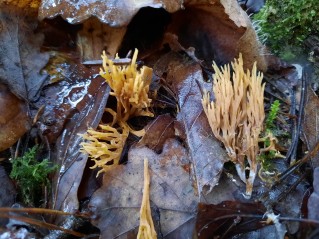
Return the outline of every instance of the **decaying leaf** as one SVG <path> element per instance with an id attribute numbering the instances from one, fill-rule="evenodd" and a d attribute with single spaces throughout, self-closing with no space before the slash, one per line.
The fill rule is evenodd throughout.
<path id="1" fill-rule="evenodd" d="M 191 237 L 194 229 L 194 222 L 197 205 L 197 197 L 191 181 L 189 177 L 189 164 L 187 152 L 177 140 L 173 139 L 168 139 L 165 144 L 162 153 L 158 154 L 146 147 L 134 147 L 130 149 L 128 157 L 128 163 L 125 165 L 117 165 L 103 177 L 103 186 L 95 192 L 90 201 L 89 206 L 93 214 L 93 218 L 92 222 L 101 230 L 101 238 L 110 238 L 125 237 L 134 230 L 136 235 L 139 224 L 139 212 L 142 199 L 143 177 L 143 158 L 149 158 L 149 172 L 151 177 L 150 196 L 152 215 L 156 231 L 159 237 L 162 235 L 167 238 L 186 238 Z"/>
<path id="2" fill-rule="evenodd" d="M 233 201 L 226 201 L 216 205 L 199 204 L 198 209 L 198 215 L 196 224 L 197 234 L 198 238 L 204 239 L 205 238 L 220 237 L 231 238 L 232 236 L 240 234 L 245 232 L 249 232 L 265 226 L 260 217 L 263 216 L 266 210 L 261 203 L 245 203 Z M 248 214 L 252 215 L 256 215 L 256 218 L 249 218 L 241 217 L 241 213 L 243 215 Z"/>
<path id="3" fill-rule="evenodd" d="M 8 6 L 1 3 L 0 20 L 0 60 L 1 64 L 0 73 L 0 82 L 7 84 L 12 92 L 20 98 L 30 101 L 34 101 L 39 96 L 39 92 L 46 78 L 46 74 L 40 73 L 41 69 L 48 63 L 49 55 L 45 53 L 40 53 L 40 49 L 43 39 L 42 35 L 34 32 L 36 25 L 36 15 L 33 13 L 29 15 L 25 14 L 28 13 L 22 9 Z"/>
<path id="4" fill-rule="evenodd" d="M 87 163 L 87 155 L 80 152 L 80 144 L 83 139 L 79 134 L 85 133 L 88 128 L 96 128 L 101 120 L 109 94 L 109 89 L 102 78 L 93 76 L 94 72 L 98 72 L 98 68 L 86 68 L 82 65 L 73 63 L 63 71 L 64 78 L 58 82 L 50 84 L 44 89 L 40 98 L 36 103 L 39 108 L 42 104 L 46 106 L 43 114 L 38 123 L 37 123 L 44 139 L 48 141 L 53 146 L 50 159 L 56 164 L 60 166 L 60 170 L 55 174 L 52 183 L 52 196 L 50 202 L 54 209 L 72 212 L 79 209 L 78 191 L 82 178 L 84 169 Z M 55 221 L 56 224 L 62 220 L 59 217 Z"/>
<path id="5" fill-rule="evenodd" d="M 83 28 L 79 31 L 78 36 L 78 40 L 77 42 L 81 52 L 82 60 L 84 62 L 95 60 L 100 60 L 102 50 L 104 50 L 109 57 L 114 57 L 119 50 L 120 45 L 123 39 L 124 35 L 126 31 L 126 27 L 113 28 L 101 22 L 94 18 L 93 19 L 89 19 L 83 23 Z"/>
<path id="6" fill-rule="evenodd" d="M 172 14 L 172 21 L 167 31 L 175 34 L 178 38 L 182 46 L 186 48 L 193 47 L 195 50 L 195 55 L 200 59 L 205 60 L 206 66 L 210 67 L 213 60 L 218 64 L 226 64 L 242 53 L 245 59 L 244 66 L 251 69 L 255 61 L 257 61 L 258 70 L 264 71 L 268 68 L 264 56 L 264 48 L 258 40 L 256 33 L 247 14 L 240 7 L 237 1 L 229 0 L 222 0 L 220 1 L 185 1 L 185 10 Z"/>
<path id="7" fill-rule="evenodd" d="M 6 85 L 0 84 L 0 107 L 1 111 L 0 118 L 0 152 L 10 147 L 19 140 L 19 138 L 23 136 L 31 126 L 31 122 L 27 111 L 27 107 L 26 103 L 17 98 L 14 94 L 12 94 Z"/>
<path id="8" fill-rule="evenodd" d="M 319 177 L 319 169 L 318 167 L 314 169 L 313 180 L 313 188 L 314 188 L 313 192 L 309 198 L 308 203 L 308 218 L 316 220 L 319 220 L 319 213 L 318 215 L 319 207 L 319 181 L 318 183 Z"/>
<path id="9" fill-rule="evenodd" d="M 171 1 L 167 0 L 159 1 L 152 0 L 148 1 L 115 1 L 111 0 L 103 1 L 74 1 L 68 0 L 64 1 L 54 0 L 44 0 L 41 5 L 39 9 L 39 16 L 40 20 L 47 18 L 52 18 L 61 15 L 64 19 L 73 24 L 81 22 L 93 16 L 97 17 L 100 21 L 105 23 L 113 27 L 116 27 L 128 25 L 133 16 L 137 13 L 139 9 L 146 7 L 161 8 L 161 7 L 165 8 L 168 12 L 172 12 L 182 8 L 183 0 L 177 0 Z"/>
<path id="10" fill-rule="evenodd" d="M 304 117 L 302 129 L 303 131 L 303 137 L 307 146 L 308 149 L 312 149 L 316 144 L 319 140 L 319 129 L 318 131 L 319 123 L 319 101 L 318 96 L 314 93 L 312 89 L 309 88 L 307 94 L 307 98 L 304 111 L 305 111 L 305 115 Z M 313 168 L 315 168 L 319 166 L 319 155 L 318 155 L 312 158 L 312 164 Z"/>
<path id="11" fill-rule="evenodd" d="M 71 23 L 79 23 L 93 16 L 97 17 L 100 21 L 114 28 L 114 33 L 109 32 L 106 37 L 110 39 L 114 37 L 121 41 L 127 26 L 140 9 L 148 7 L 153 8 L 162 8 L 171 14 L 171 21 L 166 32 L 177 35 L 181 43 L 185 48 L 194 47 L 198 58 L 204 60 L 209 67 L 213 58 L 218 63 L 224 64 L 230 61 L 242 51 L 245 59 L 245 66 L 251 68 L 254 62 L 257 61 L 258 68 L 263 71 L 267 70 L 267 65 L 264 56 L 264 49 L 258 40 L 254 29 L 246 12 L 242 10 L 237 2 L 232 0 L 206 1 L 179 0 L 167 1 L 168 0 L 139 2 L 129 1 L 124 2 L 118 1 L 91 1 L 87 2 L 81 1 L 77 2 L 71 1 L 43 0 L 39 10 L 39 17 L 41 20 L 45 18 L 52 18 L 60 15 L 66 20 Z M 156 21 L 165 23 L 168 19 L 152 19 Z M 155 24 L 149 27 L 164 27 L 160 24 Z M 144 36 L 143 32 L 140 32 L 141 42 Z M 137 46 L 135 45 L 130 45 L 129 50 Z M 118 47 L 119 42 L 116 42 L 115 47 Z M 149 22 L 146 17 L 144 22 Z M 158 29 L 159 33 L 163 30 Z M 103 50 L 100 46 L 99 51 Z"/>
<path id="12" fill-rule="evenodd" d="M 177 120 L 179 123 L 180 134 L 184 134 L 193 166 L 194 177 L 197 184 L 199 195 L 206 194 L 212 190 L 214 186 L 218 183 L 220 175 L 222 171 L 224 162 L 227 162 L 229 159 L 224 150 L 211 132 L 209 125 L 201 104 L 202 90 L 211 88 L 211 85 L 204 82 L 202 71 L 199 65 L 191 60 L 175 53 L 169 53 L 161 58 L 154 67 L 154 71 L 160 76 L 167 74 L 166 80 L 177 97 L 180 110 L 177 116 Z"/>
<path id="13" fill-rule="evenodd" d="M 26 10 L 30 11 L 32 8 L 35 9 L 39 7 L 41 0 L 2 0 L 1 3 L 12 6 L 22 8 L 25 10 Z"/>
<path id="14" fill-rule="evenodd" d="M 160 153 L 162 151 L 165 141 L 169 138 L 173 138 L 175 137 L 174 118 L 172 117 L 168 114 L 164 114 L 159 116 L 153 121 L 148 125 L 145 128 L 145 134 L 140 140 L 137 145 L 144 145 L 153 150 L 156 152 Z"/>

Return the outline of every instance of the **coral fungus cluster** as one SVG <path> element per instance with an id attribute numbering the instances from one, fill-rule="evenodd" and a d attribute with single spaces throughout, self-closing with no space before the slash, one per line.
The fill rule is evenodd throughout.
<path id="1" fill-rule="evenodd" d="M 209 93 L 205 93 L 202 102 L 203 107 L 211 128 L 215 137 L 223 143 L 230 158 L 236 165 L 237 172 L 242 181 L 246 182 L 246 193 L 247 197 L 251 196 L 253 184 L 257 170 L 257 162 L 256 158 L 259 152 L 259 148 L 258 144 L 259 136 L 263 128 L 263 122 L 265 117 L 264 108 L 264 84 L 262 84 L 263 73 L 257 73 L 257 68 L 255 63 L 251 72 L 248 70 L 244 71 L 242 55 L 240 54 L 239 59 L 231 63 L 233 72 L 231 77 L 230 65 L 226 65 L 220 70 L 215 62 L 213 65 L 215 72 L 213 89 L 215 101 L 210 101 Z M 246 175 L 246 170 L 250 171 L 248 177 Z"/>
<path id="2" fill-rule="evenodd" d="M 154 116 L 148 109 L 152 100 L 148 98 L 148 93 L 152 75 L 152 69 L 148 67 L 144 66 L 139 69 L 136 63 L 138 52 L 136 49 L 129 65 L 117 65 L 103 53 L 102 57 L 103 61 L 103 67 L 100 71 L 100 75 L 104 78 L 112 90 L 110 94 L 116 98 L 117 102 L 116 112 L 112 109 L 108 108 L 104 110 L 110 113 L 113 117 L 112 123 L 105 125 L 100 123 L 98 130 L 89 129 L 83 137 L 86 141 L 81 144 L 84 151 L 89 154 L 90 158 L 96 163 L 92 168 L 98 167 L 102 169 L 97 173 L 106 172 L 109 164 L 118 164 L 120 159 L 125 142 L 130 132 L 138 136 L 142 136 L 145 131 L 135 131 L 128 126 L 127 121 L 131 118 L 137 116 Z"/>

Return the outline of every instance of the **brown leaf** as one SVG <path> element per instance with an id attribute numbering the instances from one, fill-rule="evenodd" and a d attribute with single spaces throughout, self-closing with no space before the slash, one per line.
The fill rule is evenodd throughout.
<path id="1" fill-rule="evenodd" d="M 198 214 L 196 226 L 198 238 L 204 239 L 205 238 L 212 238 L 213 236 L 217 237 L 230 238 L 235 235 L 256 230 L 264 226 L 264 225 L 261 221 L 261 217 L 265 214 L 266 210 L 261 203 L 245 203 L 233 201 L 226 201 L 216 205 L 211 205 L 199 204 Z M 245 214 L 256 215 L 256 218 L 252 218 L 240 217 Z"/>
<path id="2" fill-rule="evenodd" d="M 26 14 L 27 12 L 23 9 L 12 7 L 2 4 L 0 14 L 0 62 L 2 67 L 0 69 L 0 82 L 7 84 L 12 92 L 20 98 L 30 101 L 34 101 L 39 96 L 39 92 L 44 83 L 46 75 L 39 72 L 48 63 L 49 55 L 45 53 L 40 53 L 40 47 L 43 41 L 43 35 L 34 33 L 37 21 L 36 15 L 34 13 Z"/>
<path id="3" fill-rule="evenodd" d="M 0 84 L 0 107 L 1 111 L 0 118 L 0 152 L 10 147 L 20 138 L 24 135 L 31 126 L 31 123 L 28 115 L 26 103 L 17 98 L 14 94 L 12 94 L 6 85 Z"/>
<path id="4" fill-rule="evenodd" d="M 146 147 L 132 147 L 129 152 L 128 161 L 127 165 L 118 165 L 113 167 L 108 173 L 104 174 L 103 182 L 103 186 L 95 192 L 90 201 L 89 206 L 94 218 L 93 222 L 101 231 L 101 238 L 125 238 L 133 230 L 138 228 L 139 224 L 139 212 L 142 200 L 143 176 L 143 166 L 144 158 L 148 158 L 149 162 L 149 171 L 151 176 L 150 195 L 153 221 L 159 236 L 162 234 L 165 238 L 186 238 L 191 237 L 194 229 L 194 221 L 197 205 L 197 197 L 189 177 L 189 164 L 187 152 L 177 140 L 173 139 L 168 139 L 165 144 L 162 153 L 158 154 Z"/>
<path id="5" fill-rule="evenodd" d="M 80 151 L 80 144 L 83 140 L 80 134 L 84 134 L 88 128 L 96 128 L 102 117 L 109 94 L 109 89 L 102 78 L 93 76 L 94 68 L 86 68 L 80 64 L 76 65 L 73 63 L 68 69 L 64 69 L 65 79 L 53 84 L 47 86 L 37 104 L 47 106 L 40 121 L 38 123 L 44 138 L 47 138 L 48 142 L 55 145 L 50 155 L 54 163 L 59 165 L 60 169 L 55 175 L 52 184 L 53 198 L 51 202 L 54 209 L 72 212 L 79 209 L 78 194 L 78 189 L 81 182 L 84 169 L 87 163 L 88 156 Z"/>
<path id="6" fill-rule="evenodd" d="M 82 22 L 87 19 L 93 16 L 97 17 L 100 21 L 105 23 L 113 27 L 126 26 L 137 12 L 143 7 L 164 8 L 169 12 L 173 12 L 179 10 L 182 6 L 182 2 L 179 0 L 168 1 L 170 0 L 139 2 L 141 1 L 115 1 L 111 0 L 103 1 L 77 1 L 67 0 L 63 1 L 57 0 L 44 0 L 41 4 L 39 11 L 39 19 L 42 20 L 45 18 L 52 18 L 61 15 L 64 19 L 73 24 Z"/>
<path id="7" fill-rule="evenodd" d="M 186 141 L 194 170 L 194 176 L 200 196 L 211 191 L 218 182 L 222 171 L 224 162 L 229 160 L 224 150 L 221 146 L 219 141 L 214 138 L 203 110 L 201 103 L 202 95 L 201 91 L 204 89 L 210 89 L 211 85 L 204 82 L 203 76 L 200 66 L 189 59 L 185 59 L 181 55 L 170 53 L 160 59 L 154 67 L 154 70 L 159 76 L 167 74 L 166 80 L 174 92 L 178 99 L 178 104 L 180 109 L 177 118 L 177 120 L 182 127 L 177 127 L 186 133 Z"/>
<path id="8" fill-rule="evenodd" d="M 116 53 L 118 53 L 119 47 L 122 42 L 124 35 L 126 31 L 126 27 L 113 28 L 99 21 L 95 18 L 89 19 L 83 23 L 83 27 L 78 35 L 78 39 L 77 43 L 80 48 L 82 57 L 82 61 L 101 60 L 101 55 L 104 50 L 107 55 L 113 58 L 115 57 Z"/>
<path id="9" fill-rule="evenodd" d="M 311 88 L 308 88 L 307 97 L 305 105 L 303 122 L 302 127 L 304 141 L 305 141 L 308 149 L 312 149 L 316 144 L 319 140 L 319 129 L 318 131 L 319 123 L 319 101 L 318 97 L 313 91 Z M 317 153 L 317 156 L 313 157 L 312 160 L 312 164 L 313 168 L 315 168 L 319 166 L 319 156 Z"/>
<path id="10" fill-rule="evenodd" d="M 223 1 L 190 1 L 185 3 L 185 10 L 172 14 L 172 22 L 167 31 L 176 34 L 182 46 L 186 48 L 194 47 L 196 57 L 205 61 L 206 65 L 210 67 L 213 60 L 219 64 L 225 64 L 238 57 L 239 53 L 242 53 L 245 67 L 252 68 L 254 62 L 257 61 L 258 70 L 266 71 L 267 65 L 264 56 L 264 48 L 258 40 L 256 33 L 247 14 L 240 7 L 236 1 L 230 0 Z"/>
<path id="11" fill-rule="evenodd" d="M 166 115 L 161 115 L 159 116 L 145 127 L 145 134 L 139 142 L 138 144 L 139 146 L 143 146 L 144 145 L 158 153 L 161 152 L 164 144 L 167 139 L 175 137 L 174 120 L 169 114 L 164 114 Z"/>

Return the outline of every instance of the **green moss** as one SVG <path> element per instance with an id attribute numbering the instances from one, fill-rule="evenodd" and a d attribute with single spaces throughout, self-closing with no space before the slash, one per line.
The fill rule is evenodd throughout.
<path id="1" fill-rule="evenodd" d="M 268 0 L 259 13 L 254 15 L 254 21 L 257 22 L 258 28 L 258 33 L 262 39 L 266 39 L 266 43 L 270 46 L 275 53 L 280 54 L 284 47 L 301 46 L 304 40 L 311 34 L 319 34 L 319 5 L 317 1 L 309 0 L 283 0 L 279 1 L 275 0 Z"/>
<path id="2" fill-rule="evenodd" d="M 275 128 L 275 124 L 274 123 L 280 109 L 280 104 L 279 100 L 275 100 L 271 105 L 270 110 L 266 119 L 266 131 L 271 130 L 272 132 Z"/>
<path id="3" fill-rule="evenodd" d="M 265 129 L 263 133 L 264 137 L 261 143 L 263 146 L 263 148 L 267 148 L 271 145 L 271 141 L 270 140 L 277 136 L 275 132 L 276 131 L 276 127 L 275 122 L 277 118 L 277 116 L 280 110 L 280 102 L 276 99 L 271 105 L 270 110 L 265 121 Z M 267 179 L 261 175 L 263 174 L 268 175 L 272 175 L 271 174 L 270 172 L 274 172 L 275 168 L 273 164 L 273 159 L 274 159 L 280 156 L 279 152 L 275 149 L 272 149 L 265 152 L 262 152 L 258 157 L 261 167 L 259 172 L 259 176 L 264 180 L 266 180 Z"/>
<path id="4" fill-rule="evenodd" d="M 9 176 L 17 182 L 18 190 L 22 198 L 23 202 L 29 205 L 34 205 L 36 199 L 41 193 L 43 187 L 49 185 L 48 174 L 56 170 L 58 166 L 51 166 L 49 160 L 45 159 L 40 162 L 36 160 L 36 157 L 38 149 L 36 146 L 32 148 L 21 157 L 15 158 L 17 159 L 12 160 L 12 170 Z"/>

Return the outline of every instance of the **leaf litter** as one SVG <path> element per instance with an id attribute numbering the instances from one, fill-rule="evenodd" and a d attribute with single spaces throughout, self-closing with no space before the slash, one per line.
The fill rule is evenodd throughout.
<path id="1" fill-rule="evenodd" d="M 171 38 L 165 40 L 168 45 L 163 45 L 159 49 L 145 48 L 141 55 L 146 65 L 153 67 L 155 77 L 171 91 L 178 108 L 165 115 L 159 113 L 146 129 L 146 134 L 139 143 L 130 147 L 126 164 L 113 166 L 111 170 L 100 179 L 85 175 L 88 165 L 87 156 L 80 152 L 79 144 L 82 139 L 78 134 L 84 133 L 89 127 L 96 128 L 101 119 L 106 103 L 111 103 L 106 85 L 99 79 L 87 75 L 97 73 L 96 69 L 89 70 L 77 62 L 72 74 L 63 76 L 56 82 L 44 83 L 45 75 L 40 72 L 48 60 L 48 54 L 39 52 L 42 41 L 41 33 L 34 33 L 34 18 L 21 26 L 21 17 L 7 16 L 1 8 L 1 19 L 7 20 L 12 18 L 14 23 L 8 26 L 21 31 L 18 37 L 33 54 L 26 54 L 22 51 L 21 59 L 26 65 L 13 74 L 15 80 L 11 84 L 7 75 L 13 72 L 6 66 L 0 77 L 18 97 L 28 101 L 40 100 L 35 103 L 37 108 L 47 105 L 37 124 L 41 140 L 47 142 L 51 160 L 60 164 L 61 169 L 54 177 L 50 204 L 53 208 L 73 212 L 81 208 L 92 213 L 92 223 L 100 229 L 102 238 L 136 238 L 139 222 L 139 212 L 142 201 L 143 173 L 143 158 L 148 157 L 151 180 L 150 189 L 151 211 L 156 232 L 159 238 L 191 238 L 200 226 L 198 219 L 211 220 L 209 213 L 218 218 L 216 211 L 228 210 L 242 216 L 238 223 L 235 217 L 232 223 L 225 225 L 226 235 L 237 235 L 243 232 L 242 237 L 271 235 L 275 228 L 260 226 L 261 219 L 257 218 L 250 228 L 244 227 L 246 219 L 242 211 L 259 215 L 260 211 L 253 211 L 260 204 L 253 202 L 245 201 L 241 194 L 244 187 L 227 163 L 228 158 L 220 143 L 213 137 L 201 106 L 202 90 L 211 90 L 211 83 L 204 81 L 212 75 L 211 61 L 215 59 L 219 64 L 228 62 L 242 52 L 248 66 L 257 60 L 260 69 L 266 69 L 267 64 L 289 83 L 280 88 L 281 77 L 275 80 L 275 87 L 279 88 L 283 102 L 290 103 L 285 90 L 296 85 L 296 76 L 286 74 L 283 65 L 276 60 L 265 56 L 266 51 L 259 43 L 248 17 L 234 1 L 218 1 L 214 4 L 189 1 L 183 3 L 186 10 L 178 11 L 182 6 L 180 1 L 174 1 L 164 6 L 171 14 L 162 36 L 170 34 Z M 281 172 L 279 180 L 270 186 L 260 180 L 256 180 L 254 198 L 260 200 L 266 208 L 274 211 L 273 222 L 277 213 L 297 218 L 300 214 L 300 207 L 307 182 L 298 172 L 291 174 L 295 170 L 278 161 L 276 165 Z M 116 43 L 110 47 L 111 51 L 134 48 L 123 34 L 130 21 L 138 12 L 139 8 L 143 6 L 130 2 L 131 9 L 118 5 L 109 12 L 102 11 L 105 7 L 96 8 L 101 12 L 94 12 L 93 7 L 96 3 L 85 4 L 76 2 L 81 10 L 77 12 L 73 11 L 75 4 L 70 2 L 43 1 L 40 11 L 40 19 L 47 17 L 52 18 L 59 15 L 71 22 L 81 22 L 91 16 L 95 16 L 112 26 L 122 26 L 121 32 L 113 35 L 125 44 Z M 71 228 L 76 228 L 76 221 L 64 220 L 60 217 L 54 218 L 47 219 Z M 84 55 L 84 60 L 89 60 L 90 50 L 96 58 L 96 52 L 102 51 L 103 43 L 99 42 L 97 47 L 88 48 L 88 55 Z M 285 227 L 291 235 L 299 230 L 298 223 L 286 223 Z M 99 33 L 90 34 L 90 22 L 83 35 L 99 38 Z M 208 227 L 209 235 L 222 235 L 213 227 Z M 8 30 L 0 32 L 0 40 L 8 39 Z M 29 83 L 29 75 L 24 70 L 32 69 L 32 75 L 36 80 Z M 14 56 L 22 46 L 13 41 Z M 164 1 L 155 6 L 152 1 L 144 6 L 163 7 Z M 5 50 L 1 49 L 0 59 L 6 63 Z M 89 208 L 83 207 L 83 201 L 89 199 Z M 71 54 L 78 58 L 78 50 L 72 49 Z M 305 121 L 304 129 L 311 125 L 311 121 Z M 96 190 L 98 180 L 102 180 L 101 187 Z M 31 36 L 33 40 L 31 44 L 25 40 Z M 311 197 L 316 198 L 317 189 Z M 220 27 L 210 22 L 219 22 Z M 198 209 L 198 204 L 206 210 Z M 53 237 L 62 236 L 52 233 Z M 156 113 L 164 109 L 155 109 Z M 310 136 L 310 142 L 316 143 Z M 311 203 L 308 207 L 317 207 Z M 84 180 L 95 181 L 93 184 Z M 291 201 L 295 201 L 292 208 Z M 306 110 L 311 119 L 311 114 Z"/>

